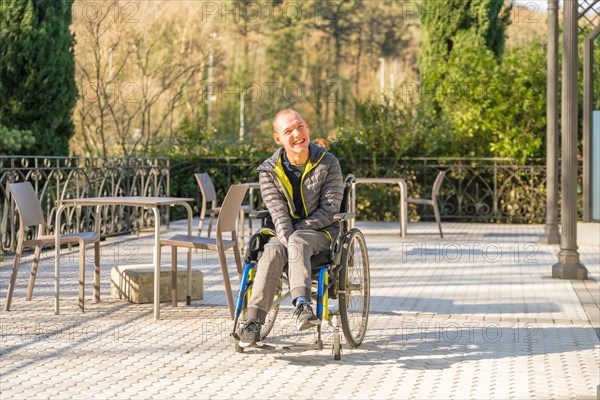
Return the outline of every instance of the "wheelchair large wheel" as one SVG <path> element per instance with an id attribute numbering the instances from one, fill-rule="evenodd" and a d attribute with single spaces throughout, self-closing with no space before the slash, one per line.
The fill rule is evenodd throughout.
<path id="1" fill-rule="evenodd" d="M 353 347 L 358 347 L 362 342 L 366 333 L 368 319 L 370 298 L 370 282 L 368 257 L 366 243 L 363 234 L 357 229 L 351 229 L 344 240 L 339 277 L 339 295 L 340 315 L 343 333 L 348 343 Z"/>

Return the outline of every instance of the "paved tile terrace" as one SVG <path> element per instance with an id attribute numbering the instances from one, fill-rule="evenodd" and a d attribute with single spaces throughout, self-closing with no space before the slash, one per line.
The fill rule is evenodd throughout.
<path id="1" fill-rule="evenodd" d="M 557 261 L 558 246 L 545 246 L 537 243 L 544 226 L 444 223 L 445 238 L 440 240 L 435 223 L 410 223 L 407 238 L 399 238 L 397 223 L 360 222 L 356 225 L 365 233 L 369 249 L 372 294 L 368 333 L 363 345 L 355 350 L 344 345 L 341 362 L 331 357 L 331 328 L 325 328 L 325 348 L 321 351 L 300 351 L 296 349 L 250 350 L 238 355 L 228 337 L 230 325 L 216 253 L 193 253 L 193 266 L 205 272 L 205 297 L 189 306 L 173 307 L 163 302 L 160 321 L 153 321 L 153 304 L 137 305 L 110 298 L 110 270 L 114 265 L 152 262 L 152 233 L 111 238 L 102 243 L 102 302 L 92 303 L 93 267 L 86 267 L 86 312 L 82 315 L 77 307 L 77 249 L 71 254 L 64 248 L 61 281 L 61 315 L 53 315 L 54 252 L 46 251 L 40 265 L 32 302 L 24 301 L 32 253 L 27 254 L 21 266 L 11 312 L 0 312 L 0 399 L 152 398 L 157 399 L 208 398 L 222 399 L 267 398 L 313 398 L 317 399 L 376 398 L 537 399 L 558 398 L 596 399 L 600 376 L 600 318 L 598 306 L 600 270 L 599 247 L 580 247 L 581 259 L 590 272 L 591 280 L 583 282 L 551 279 L 551 265 Z M 314 333 L 295 332 L 289 303 L 281 311 L 269 341 L 280 346 L 311 342 Z M 13 256 L 7 256 L 0 268 L 0 306 L 3 310 Z M 228 255 L 234 291 L 238 285 L 232 255 Z M 169 248 L 163 249 L 163 269 L 170 266 Z M 171 231 L 184 232 L 185 222 L 172 222 Z"/>

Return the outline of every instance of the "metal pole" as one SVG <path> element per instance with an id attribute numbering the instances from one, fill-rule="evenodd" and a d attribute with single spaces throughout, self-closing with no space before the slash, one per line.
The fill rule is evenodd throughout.
<path id="1" fill-rule="evenodd" d="M 557 115 L 558 103 L 558 0 L 548 0 L 548 36 L 547 59 L 547 121 L 546 144 L 546 221 L 544 233 L 540 238 L 540 243 L 547 244 L 560 244 L 560 235 L 558 225 L 558 147 L 557 143 L 558 121 Z"/>
<path id="2" fill-rule="evenodd" d="M 583 222 L 591 222 L 591 199 L 590 192 L 591 174 L 590 157 L 588 149 L 591 149 L 592 124 L 593 110 L 592 112 L 593 92 L 593 64 L 594 60 L 593 53 L 593 39 L 588 36 L 584 41 L 583 73 L 584 85 L 583 118 L 583 214 Z"/>
<path id="3" fill-rule="evenodd" d="M 577 217 L 577 144 L 578 122 L 578 79 L 577 75 L 578 65 L 578 16 L 577 9 L 578 5 L 576 0 L 564 0 L 563 61 L 563 69 L 561 145 L 562 149 L 561 178 L 561 191 L 562 195 L 561 212 L 561 240 L 557 263 L 552 266 L 552 274 L 553 278 L 572 279 L 587 279 L 588 271 L 580 262 L 577 244 L 577 233 L 576 229 Z"/>
<path id="4" fill-rule="evenodd" d="M 591 166 L 595 160 L 592 159 L 594 155 L 593 128 L 593 111 L 594 90 L 593 86 L 595 78 L 593 69 L 594 61 L 594 43 L 600 32 L 600 24 L 584 39 L 584 65 L 583 69 L 584 83 L 584 99 L 583 104 L 584 108 L 583 117 L 583 198 L 583 222 L 593 222 L 593 188 L 594 175 L 598 172 Z"/>

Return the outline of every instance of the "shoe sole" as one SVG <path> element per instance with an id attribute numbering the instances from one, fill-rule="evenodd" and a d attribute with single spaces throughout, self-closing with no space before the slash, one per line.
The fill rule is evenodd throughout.
<path id="1" fill-rule="evenodd" d="M 306 330 L 311 328 L 320 324 L 321 320 L 317 319 L 312 321 L 309 320 L 305 321 L 299 326 L 297 324 L 297 329 L 300 331 Z"/>
<path id="2" fill-rule="evenodd" d="M 241 339 L 238 343 L 239 346 L 243 348 L 252 347 L 261 347 L 265 344 L 261 341 L 255 342 L 243 342 Z"/>

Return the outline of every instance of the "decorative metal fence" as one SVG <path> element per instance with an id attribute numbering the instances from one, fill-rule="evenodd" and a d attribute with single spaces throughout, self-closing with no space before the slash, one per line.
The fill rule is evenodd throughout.
<path id="1" fill-rule="evenodd" d="M 257 181 L 258 177 L 256 170 L 263 158 L 206 158 L 191 160 L 171 160 L 164 158 L 71 158 L 49 157 L 0 157 L 0 220 L 2 252 L 14 250 L 18 223 L 16 210 L 8 192 L 7 183 L 26 180 L 32 182 L 42 203 L 50 234 L 54 231 L 55 200 L 67 198 L 102 196 L 155 196 L 172 195 L 199 199 L 200 194 L 193 177 L 193 172 L 209 172 L 222 200 L 229 185 L 239 182 Z M 383 160 L 365 160 L 358 164 L 350 165 L 340 158 L 343 173 L 352 173 L 359 177 L 404 177 L 407 182 L 409 196 L 429 198 L 433 182 L 439 170 L 447 171 L 438 199 L 443 221 L 458 221 L 512 223 L 543 223 L 545 219 L 545 190 L 546 170 L 544 160 L 531 160 L 527 166 L 510 159 L 460 158 L 407 158 L 399 161 Z M 397 187 L 360 185 L 357 190 L 357 211 L 359 219 L 397 221 L 399 195 Z M 153 225 L 153 215 L 139 208 L 120 206 L 103 208 L 101 232 L 104 236 L 134 231 Z M 64 225 L 60 227 L 62 232 L 89 229 L 93 226 L 94 210 L 76 208 L 65 211 Z M 433 219 L 431 207 L 418 208 L 411 206 L 408 217 L 412 220 Z M 167 209 L 164 222 L 168 222 L 169 216 Z M 580 183 L 582 167 L 580 161 L 579 176 Z"/>
<path id="2" fill-rule="evenodd" d="M 358 165 L 346 165 L 341 161 L 344 170 L 366 177 L 402 177 L 406 179 L 410 197 L 430 198 L 433 183 L 439 169 L 447 172 L 438 197 L 442 220 L 449 221 L 513 223 L 544 223 L 546 210 L 546 170 L 545 161 L 541 159 L 532 159 L 525 165 L 519 164 L 516 160 L 503 158 L 406 158 L 396 163 L 389 163 L 379 159 L 375 168 L 372 161 L 368 160 Z M 388 214 L 382 215 L 380 210 L 390 210 L 396 212 L 399 199 L 399 189 L 362 185 L 357 197 L 358 218 L 395 220 L 398 216 Z M 421 219 L 434 220 L 432 207 L 417 207 L 411 204 L 409 208 L 409 219 L 414 221 Z M 582 184 L 582 160 L 579 160 L 578 185 Z M 580 219 L 582 215 L 582 203 L 580 197 L 579 212 Z"/>
<path id="3" fill-rule="evenodd" d="M 17 211 L 8 189 L 8 183 L 30 181 L 38 195 L 46 220 L 47 234 L 55 231 L 54 221 L 57 200 L 81 197 L 114 196 L 169 196 L 170 175 L 170 161 L 166 158 L 95 158 L 73 157 L 16 157 L 0 156 L 0 206 L 1 252 L 14 251 L 17 232 L 19 227 Z M 102 237 L 135 231 L 153 225 L 153 214 L 142 208 L 125 206 L 109 206 L 102 209 L 101 231 Z M 63 225 L 59 228 L 62 233 L 93 229 L 95 223 L 93 208 L 67 208 L 63 214 Z M 169 222 L 168 208 L 164 214 L 165 222 Z"/>
<path id="4" fill-rule="evenodd" d="M 521 165 L 510 159 L 468 159 L 462 158 L 444 159 L 416 158 L 410 160 L 406 167 L 406 174 L 413 182 L 411 196 L 431 197 L 432 184 L 438 170 L 446 170 L 446 175 L 438 197 L 440 211 L 444 219 L 449 220 L 479 222 L 529 223 L 542 223 L 545 217 L 546 201 L 545 181 L 546 177 L 545 165 L 540 162 L 535 164 Z M 433 219 L 433 212 L 430 207 L 419 211 L 422 218 Z"/>
<path id="5" fill-rule="evenodd" d="M 404 158 L 399 161 L 379 159 L 375 160 L 365 159 L 358 163 L 350 163 L 340 157 L 343 174 L 353 173 L 358 177 L 402 177 L 406 179 L 410 197 L 430 198 L 433 183 L 439 170 L 447 171 L 438 199 L 443 220 L 452 221 L 515 223 L 543 223 L 545 219 L 546 202 L 546 169 L 544 160 L 538 159 L 530 160 L 525 166 L 512 159 L 490 158 Z M 258 179 L 256 168 L 263 159 L 229 158 L 205 158 L 193 160 L 172 160 L 172 188 L 177 195 L 192 197 L 199 196 L 192 178 L 193 172 L 209 172 L 222 197 L 227 187 L 234 183 Z M 394 221 L 398 219 L 399 189 L 393 185 L 358 185 L 357 190 L 357 214 L 359 219 Z M 409 215 L 410 220 L 434 219 L 432 207 L 417 207 L 410 204 Z"/>

